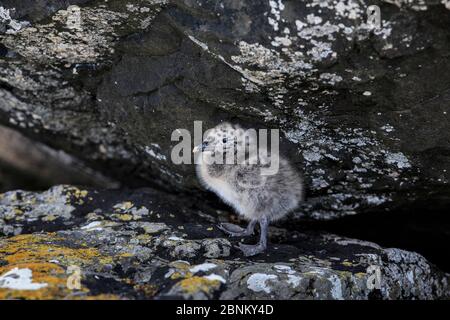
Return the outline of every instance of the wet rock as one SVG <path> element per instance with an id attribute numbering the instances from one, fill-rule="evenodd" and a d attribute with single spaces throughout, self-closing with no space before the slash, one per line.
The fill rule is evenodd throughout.
<path id="1" fill-rule="evenodd" d="M 202 218 L 196 210 L 178 208 L 175 203 L 164 201 L 168 195 L 151 190 L 119 191 L 81 189 L 70 186 L 59 186 L 41 193 L 17 191 L 0 195 L 0 297 L 34 299 L 151 299 L 181 298 L 186 299 L 443 299 L 450 297 L 449 275 L 442 272 L 417 253 L 391 248 L 386 249 L 372 243 L 325 233 L 299 232 L 287 232 L 283 241 L 278 240 L 281 229 L 270 230 L 271 244 L 267 253 L 247 259 L 235 247 L 240 239 L 226 238 L 216 227 L 217 223 Z M 21 281 L 6 281 L 10 273 L 16 274 Z M 19 213 L 11 214 L 12 210 L 23 210 Z M 203 231 L 210 235 L 205 238 Z"/>

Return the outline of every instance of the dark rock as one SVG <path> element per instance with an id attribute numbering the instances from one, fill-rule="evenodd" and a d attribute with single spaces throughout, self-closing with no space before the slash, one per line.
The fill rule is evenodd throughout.
<path id="1" fill-rule="evenodd" d="M 288 1 L 272 5 L 253 1 L 217 3 L 206 1 L 202 4 L 174 1 L 146 6 L 140 1 L 130 2 L 127 6 L 111 1 L 105 4 L 92 3 L 82 8 L 83 31 L 61 31 L 67 18 L 66 11 L 54 12 L 51 23 L 37 23 L 3 39 L 3 44 L 22 57 L 1 62 L 0 74 L 5 85 L 0 92 L 4 122 L 21 127 L 38 139 L 74 154 L 130 185 L 157 185 L 187 193 L 199 189 L 191 165 L 175 165 L 170 161 L 171 149 L 176 143 L 170 140 L 171 133 L 178 128 L 193 129 L 193 120 L 201 120 L 205 129 L 223 120 L 240 122 L 247 126 L 281 128 L 286 151 L 304 174 L 308 183 L 308 203 L 294 215 L 294 219 L 329 219 L 360 212 L 387 209 L 419 199 L 422 191 L 449 184 L 449 154 L 448 90 L 449 14 L 444 5 L 435 1 L 410 3 L 400 8 L 384 2 L 381 6 L 382 28 L 376 28 L 366 24 L 366 3 L 301 3 Z M 99 28 L 98 20 L 109 21 Z M 14 77 L 19 71 L 22 77 Z"/>
<path id="2" fill-rule="evenodd" d="M 36 187 L 51 186 L 57 184 L 66 183 L 69 181 L 75 184 L 86 185 L 94 185 L 105 188 L 113 188 L 118 186 L 118 184 L 93 171 L 82 163 L 68 154 L 60 150 L 54 150 L 42 144 L 27 138 L 15 131 L 0 125 L 0 174 L 2 178 L 0 187 L 7 190 L 14 189 L 10 182 L 14 180 L 16 185 L 22 183 L 23 187 Z"/>
<path id="3" fill-rule="evenodd" d="M 91 0 L 23 0 L 19 1 L 15 0 L 0 0 L 0 6 L 1 6 L 12 11 L 11 18 L 26 20 L 35 22 L 43 19 L 49 16 L 54 13 L 58 10 L 67 8 L 70 5 L 78 5 L 86 3 Z"/>

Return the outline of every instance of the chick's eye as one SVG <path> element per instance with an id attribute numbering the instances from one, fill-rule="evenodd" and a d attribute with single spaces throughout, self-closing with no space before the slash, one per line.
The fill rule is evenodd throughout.
<path id="1" fill-rule="evenodd" d="M 224 143 L 228 142 L 227 141 L 227 138 L 223 138 L 222 141 Z"/>

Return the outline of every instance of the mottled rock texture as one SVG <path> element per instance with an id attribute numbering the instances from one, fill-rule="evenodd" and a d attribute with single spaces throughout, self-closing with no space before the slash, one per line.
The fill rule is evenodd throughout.
<path id="1" fill-rule="evenodd" d="M 375 244 L 324 233 L 294 232 L 276 228 L 270 230 L 271 245 L 266 253 L 250 259 L 245 257 L 235 248 L 238 240 L 224 237 L 216 225 L 223 218 L 205 215 L 188 207 L 180 208 L 169 195 L 151 189 L 116 192 L 101 190 L 82 189 L 71 186 L 58 186 L 41 193 L 14 191 L 0 194 L 0 298 L 117 299 L 181 298 L 186 299 L 427 299 L 447 299 L 450 294 L 449 284 L 450 276 L 438 270 L 419 254 L 392 248 L 384 249 Z M 19 290 L 15 287 L 5 287 L 1 276 L 15 268 L 19 270 L 31 270 L 31 283 L 42 287 L 32 290 Z M 81 287 L 70 290 L 74 270 L 80 270 Z"/>
<path id="2" fill-rule="evenodd" d="M 308 184 L 308 202 L 293 218 L 329 219 L 350 214 L 396 207 L 414 200 L 427 201 L 439 187 L 448 190 L 449 168 L 449 66 L 448 61 L 450 13 L 439 1 L 377 3 L 381 8 L 381 27 L 367 24 L 366 10 L 371 1 L 225 1 L 218 4 L 214 1 L 134 1 L 40 1 L 16 6 L 13 16 L 20 22 L 31 22 L 21 30 L 1 36 L 3 57 L 0 62 L 0 120 L 56 148 L 61 148 L 87 162 L 93 167 L 130 185 L 159 185 L 186 193 L 200 191 L 192 165 L 175 165 L 170 161 L 171 149 L 177 142 L 171 141 L 171 133 L 180 127 L 193 131 L 193 120 L 202 120 L 206 129 L 225 119 L 251 126 L 281 129 L 285 151 L 305 174 Z M 82 29 L 66 29 L 67 4 L 83 4 L 81 9 Z M 14 3 L 2 1 L 5 7 L 12 8 Z"/>
<path id="3" fill-rule="evenodd" d="M 282 149 L 305 176 L 308 200 L 287 220 L 289 229 L 298 229 L 305 220 L 328 220 L 354 216 L 379 215 L 381 227 L 387 226 L 399 208 L 440 208 L 430 221 L 425 214 L 412 229 L 420 231 L 416 241 L 421 243 L 437 234 L 448 241 L 448 218 L 444 215 L 450 202 L 450 103 L 450 12 L 447 5 L 437 0 L 387 1 L 350 0 L 268 1 L 109 0 L 105 1 L 73 0 L 12 1 L 0 0 L 3 16 L 0 20 L 0 124 L 19 131 L 27 137 L 71 156 L 74 162 L 127 187 L 150 187 L 170 192 L 177 209 L 172 212 L 179 219 L 184 219 L 180 209 L 214 217 L 217 208 L 223 209 L 218 200 L 204 191 L 196 181 L 193 165 L 176 165 L 171 161 L 172 133 L 177 129 L 193 130 L 193 120 L 203 121 L 203 130 L 225 120 L 240 123 L 246 127 L 281 129 Z M 14 217 L 2 226 L 5 235 L 45 231 L 59 233 L 42 235 L 50 244 L 58 242 L 53 237 L 69 237 L 71 242 L 86 219 L 81 215 L 72 216 L 68 210 L 52 210 L 43 205 L 39 210 L 32 207 L 20 218 Z M 222 269 L 230 272 L 226 287 L 201 275 L 174 286 L 166 284 L 167 279 L 156 285 L 157 295 L 184 295 L 183 291 L 199 287 L 206 288 L 203 297 L 211 297 L 256 294 L 252 290 L 239 293 L 231 287 L 245 282 L 248 275 L 264 268 L 264 263 L 287 262 L 286 258 L 236 269 L 232 258 Z M 372 249 L 391 271 L 397 265 L 406 282 L 411 277 L 407 266 L 427 263 L 414 255 L 380 249 Z M 414 291 L 391 280 L 379 297 L 444 297 L 444 289 Z M 291 281 L 307 291 L 286 291 L 284 295 L 299 296 L 320 291 L 323 297 L 330 296 L 328 280 L 307 287 L 305 270 L 294 262 L 290 266 L 301 279 Z M 192 265 L 207 245 L 200 239 L 167 251 L 185 256 Z M 290 279 L 275 272 L 255 278 L 258 296 L 267 294 L 269 283 Z M 69 4 L 81 5 L 81 28 L 67 28 Z M 21 182 L 0 162 L 1 189 L 6 190 Z M 381 26 L 368 24 L 366 11 L 371 3 L 381 7 Z M 342 283 L 343 297 L 369 297 L 369 291 L 351 293 L 355 277 Z M 336 241 L 313 238 L 317 247 L 332 245 Z M 226 252 L 224 241 L 219 237 L 211 248 Z M 353 251 L 344 246 L 341 258 L 353 261 Z M 407 214 L 396 220 L 400 226 L 410 223 Z M 321 277 L 330 279 L 332 271 L 320 271 Z M 424 280 L 430 287 L 436 276 L 432 274 Z M 40 221 L 51 212 L 56 221 Z M 219 293 L 211 289 L 209 281 L 213 281 Z M 431 243 L 435 249 L 447 242 Z M 103 195 L 113 200 L 113 193 Z M 160 227 L 149 225 L 150 231 Z"/>

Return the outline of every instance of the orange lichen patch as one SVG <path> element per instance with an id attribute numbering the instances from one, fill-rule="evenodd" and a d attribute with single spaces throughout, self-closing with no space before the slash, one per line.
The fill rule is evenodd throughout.
<path id="1" fill-rule="evenodd" d="M 71 248 L 57 244 L 63 239 L 51 233 L 45 234 L 32 234 L 20 235 L 6 239 L 0 241 L 0 256 L 11 265 L 23 263 L 38 262 L 56 260 L 60 263 L 66 265 L 77 265 L 81 267 L 86 264 L 92 265 L 94 263 L 99 262 L 103 264 L 112 263 L 112 257 L 104 256 L 95 248 L 84 247 L 76 248 Z"/>
<path id="2" fill-rule="evenodd" d="M 72 292 L 66 286 L 67 277 L 64 268 L 53 263 L 34 263 L 29 263 L 17 264 L 13 267 L 22 268 L 27 268 L 31 270 L 33 283 L 44 283 L 48 286 L 37 290 L 17 290 L 5 288 L 0 289 L 0 299 L 61 299 Z M 13 268 L 12 266 L 8 266 L 0 268 L 0 274 L 3 274 Z M 87 291 L 85 288 L 83 291 Z"/>
<path id="3" fill-rule="evenodd" d="M 45 283 L 47 286 L 37 290 L 16 290 L 5 288 L 0 289 L 0 299 L 59 299 L 68 297 L 74 292 L 67 287 L 67 280 L 70 275 L 66 271 L 67 267 L 73 265 L 79 267 L 82 271 L 84 266 L 103 266 L 101 264 L 112 263 L 112 257 L 102 255 L 97 249 L 88 247 L 70 248 L 60 244 L 63 239 L 52 233 L 47 234 L 21 235 L 5 239 L 0 239 L 0 257 L 8 263 L 0 268 L 0 276 L 14 268 L 29 268 L 32 272 L 32 283 Z M 87 289 L 82 287 L 78 292 L 88 293 Z"/>
<path id="4" fill-rule="evenodd" d="M 202 292 L 209 293 L 212 291 L 219 289 L 221 284 L 220 281 L 216 280 L 211 280 L 203 277 L 193 276 L 193 277 L 182 280 L 176 284 L 183 290 L 183 291 L 189 294 L 193 294 L 198 292 Z"/>

